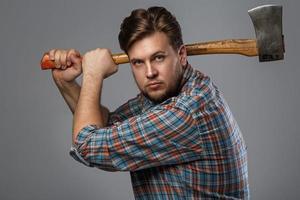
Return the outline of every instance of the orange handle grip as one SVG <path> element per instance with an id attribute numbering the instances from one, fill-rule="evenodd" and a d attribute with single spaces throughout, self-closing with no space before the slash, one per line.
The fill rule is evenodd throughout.
<path id="1" fill-rule="evenodd" d="M 42 58 L 41 63 L 40 62 L 41 68 L 42 70 L 53 69 L 55 68 L 55 63 L 51 60 L 50 59 L 48 54 L 44 54 Z"/>
<path id="2" fill-rule="evenodd" d="M 42 70 L 55 69 L 55 62 L 51 60 L 50 59 L 48 54 L 46 54 L 48 53 L 44 54 L 40 63 L 41 68 Z M 128 63 L 129 61 L 129 59 L 127 55 L 123 53 L 118 53 L 120 54 L 114 54 L 113 53 L 112 58 L 117 65 L 120 64 Z"/>

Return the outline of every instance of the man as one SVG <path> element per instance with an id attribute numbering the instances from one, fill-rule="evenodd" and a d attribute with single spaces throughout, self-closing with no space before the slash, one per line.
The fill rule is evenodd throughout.
<path id="1" fill-rule="evenodd" d="M 49 55 L 51 60 L 55 61 L 57 69 L 53 69 L 53 77 L 61 93 L 74 115 L 73 126 L 73 146 L 70 153 L 76 160 L 88 166 L 95 167 L 109 171 L 130 171 L 134 193 L 136 199 L 249 199 L 246 147 L 238 126 L 231 113 L 224 99 L 209 77 L 191 67 L 187 60 L 187 52 L 182 40 L 181 29 L 175 17 L 164 8 L 160 7 L 152 7 L 147 10 L 141 9 L 135 10 L 123 21 L 119 35 L 120 46 L 128 54 L 134 78 L 140 91 L 139 95 L 112 112 L 100 104 L 103 80 L 117 72 L 118 68 L 113 61 L 109 50 L 105 49 L 92 50 L 81 57 L 77 50 L 50 50 Z M 82 86 L 78 85 L 75 80 L 82 73 Z"/>

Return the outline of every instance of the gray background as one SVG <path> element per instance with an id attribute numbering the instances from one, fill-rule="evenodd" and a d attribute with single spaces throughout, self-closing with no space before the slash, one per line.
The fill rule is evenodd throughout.
<path id="1" fill-rule="evenodd" d="M 71 159 L 68 154 L 71 143 L 71 128 L 72 116 L 54 84 L 50 72 L 40 70 L 39 62 L 43 53 L 52 48 L 75 48 L 82 52 L 99 47 L 109 48 L 114 52 L 120 52 L 117 40 L 120 22 L 134 8 L 161 5 L 166 7 L 175 14 L 182 26 L 185 43 L 232 38 L 255 38 L 253 25 L 246 11 L 250 8 L 269 3 L 278 3 L 284 6 L 284 16 L 283 20 L 286 48 L 285 61 L 259 63 L 257 59 L 236 55 L 214 55 L 190 57 L 190 62 L 198 69 L 211 76 L 226 98 L 240 126 L 249 150 L 249 174 L 252 199 L 299 199 L 300 175 L 299 170 L 299 126 L 300 122 L 299 109 L 300 96 L 299 81 L 300 70 L 298 62 L 299 56 L 299 1 L 295 0 L 281 1 L 277 0 L 271 1 L 209 0 L 201 1 L 197 0 L 141 1 L 134 0 L 120 1 L 115 0 L 105 1 L 38 0 L 32 1 L 0 0 L 1 47 L 0 56 L 0 102 L 1 127 L 0 148 L 1 155 L 0 174 L 0 199 L 86 199 L 102 199 L 106 200 L 133 199 L 129 173 L 111 173 L 85 167 Z M 105 81 L 103 92 L 103 104 L 113 110 L 128 99 L 136 95 L 138 91 L 132 78 L 129 65 L 121 65 L 118 73 Z"/>

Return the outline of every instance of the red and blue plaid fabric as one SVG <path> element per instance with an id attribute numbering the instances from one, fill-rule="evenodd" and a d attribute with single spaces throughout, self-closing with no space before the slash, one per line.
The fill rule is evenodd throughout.
<path id="1" fill-rule="evenodd" d="M 127 102 L 110 115 L 109 127 L 99 128 L 92 125 L 84 127 L 80 132 L 75 143 L 70 152 L 71 156 L 88 166 L 110 171 L 130 171 L 135 198 L 141 200 L 148 199 L 249 199 L 247 160 L 247 150 L 239 128 L 226 102 L 209 77 L 187 65 L 185 69 L 180 93 L 176 96 L 168 99 L 160 104 L 154 104 L 141 94 Z"/>

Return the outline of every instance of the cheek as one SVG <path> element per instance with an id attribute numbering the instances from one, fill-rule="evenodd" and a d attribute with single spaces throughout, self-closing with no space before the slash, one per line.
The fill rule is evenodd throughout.
<path id="1" fill-rule="evenodd" d="M 144 82 L 143 73 L 142 72 L 135 69 L 133 69 L 132 72 L 135 80 L 139 87 L 142 87 L 144 83 L 142 82 Z"/>
<path id="2" fill-rule="evenodd" d="M 179 73 L 180 75 L 180 69 L 178 65 L 175 64 L 177 63 L 171 63 L 172 67 L 173 68 L 167 68 L 162 72 L 160 73 L 163 73 L 163 77 L 164 76 L 166 81 L 169 86 L 176 85 L 175 80 L 175 78 L 176 80 Z"/>
<path id="3" fill-rule="evenodd" d="M 177 89 L 180 84 L 182 76 L 182 72 L 183 73 L 181 68 L 176 68 L 178 69 L 174 70 L 173 75 L 173 77 L 170 83 L 171 86 L 170 87 L 174 89 Z"/>

